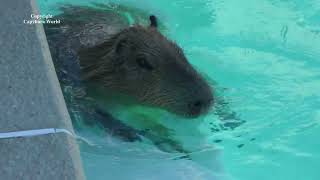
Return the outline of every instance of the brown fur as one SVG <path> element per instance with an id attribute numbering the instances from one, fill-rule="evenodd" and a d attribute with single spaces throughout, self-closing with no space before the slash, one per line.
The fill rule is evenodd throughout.
<path id="1" fill-rule="evenodd" d="M 102 85 L 108 90 L 120 92 L 134 97 L 144 104 L 159 107 L 184 116 L 193 117 L 205 113 L 211 106 L 213 99 L 212 93 L 210 87 L 195 69 L 191 65 L 187 60 L 181 48 L 174 43 L 163 36 L 156 28 L 152 27 L 133 26 L 119 32 L 103 43 L 88 49 L 83 50 L 79 53 L 81 69 L 83 78 L 88 81 L 94 81 Z"/>
<path id="2" fill-rule="evenodd" d="M 58 52 L 56 56 L 63 55 L 63 57 L 56 58 L 64 61 L 59 64 L 65 64 L 67 59 L 66 55 L 71 56 L 78 56 L 80 61 L 80 73 L 83 80 L 95 83 L 106 88 L 106 93 L 109 91 L 119 92 L 135 98 L 141 103 L 146 105 L 158 107 L 167 110 L 176 114 L 188 117 L 196 117 L 207 112 L 211 107 L 213 103 L 213 95 L 212 90 L 207 83 L 188 61 L 184 54 L 182 49 L 175 43 L 169 40 L 158 31 L 156 17 L 151 15 L 150 20 L 150 26 L 146 27 L 137 25 L 133 26 L 126 26 L 124 21 L 121 17 L 111 13 L 84 7 L 68 7 L 63 9 L 64 13 L 61 14 L 59 18 L 63 21 L 59 28 L 48 27 L 46 32 L 49 37 L 51 32 L 60 31 L 59 39 L 48 38 L 52 40 L 50 48 L 54 51 L 58 50 L 64 52 Z M 109 32 L 114 30 L 118 30 L 115 32 Z"/>

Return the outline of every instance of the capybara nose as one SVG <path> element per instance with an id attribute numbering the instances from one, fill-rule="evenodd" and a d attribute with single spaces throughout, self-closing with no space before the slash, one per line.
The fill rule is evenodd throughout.
<path id="1" fill-rule="evenodd" d="M 188 104 L 189 110 L 191 115 L 196 116 L 201 114 L 202 113 L 207 111 L 211 105 L 213 101 L 213 100 L 211 97 L 207 99 L 203 99 L 201 100 L 199 99 L 192 102 Z"/>

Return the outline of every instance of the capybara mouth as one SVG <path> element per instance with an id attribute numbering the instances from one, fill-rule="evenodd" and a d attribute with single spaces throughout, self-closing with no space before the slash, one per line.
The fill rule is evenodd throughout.
<path id="1" fill-rule="evenodd" d="M 211 110 L 213 109 L 214 101 L 213 91 L 209 85 L 207 84 L 205 80 L 201 78 L 197 79 L 189 79 L 188 83 L 182 83 L 185 84 L 180 86 L 175 83 L 174 85 L 170 86 L 170 90 L 156 89 L 158 90 L 154 92 L 146 91 L 143 99 L 141 99 L 144 104 L 162 108 L 174 114 L 187 118 L 196 118 L 200 116 L 205 115 Z M 168 79 L 165 83 L 170 84 Z M 196 80 L 195 83 L 191 81 Z M 143 89 L 140 90 L 143 92 Z"/>
<path id="2" fill-rule="evenodd" d="M 173 110 L 173 113 L 180 115 L 187 118 L 196 118 L 202 115 L 206 115 L 211 109 L 213 105 L 213 99 L 211 95 L 209 95 L 205 97 L 206 98 L 202 100 L 198 100 L 191 102 L 193 103 L 187 103 L 187 104 L 184 109 L 182 108 L 175 112 Z"/>
<path id="3" fill-rule="evenodd" d="M 208 100 L 204 101 L 200 101 L 200 100 L 193 103 L 191 103 L 188 105 L 189 111 L 189 113 L 187 113 L 187 117 L 194 118 L 199 117 L 197 116 L 203 115 L 207 113 L 208 113 L 209 110 L 212 105 L 213 99 L 209 97 Z"/>

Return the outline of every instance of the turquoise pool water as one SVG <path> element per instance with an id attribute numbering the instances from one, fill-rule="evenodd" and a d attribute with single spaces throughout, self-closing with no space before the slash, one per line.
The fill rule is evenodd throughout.
<path id="1" fill-rule="evenodd" d="M 218 179 L 251 180 L 320 180 L 320 140 L 320 94 L 320 0 L 298 0 L 193 0 L 161 0 L 155 1 L 145 0 L 98 1 L 93 2 L 106 3 L 110 2 L 137 8 L 147 13 L 157 14 L 164 27 L 164 33 L 182 46 L 190 62 L 210 79 L 215 81 L 221 95 L 228 103 L 228 109 L 236 113 L 237 117 L 247 122 L 233 130 L 214 130 L 221 123 L 218 116 L 212 113 L 195 122 L 182 123 L 171 123 L 172 128 L 181 134 L 180 141 L 195 152 L 191 155 L 193 160 L 179 159 L 180 154 L 166 153 L 147 143 L 125 143 L 105 134 L 101 129 L 80 125 L 75 129 L 79 135 L 85 138 L 87 142 L 79 141 L 87 179 L 132 179 L 136 180 L 167 179 L 207 180 Z M 56 13 L 52 7 L 57 3 L 66 1 L 51 1 L 39 0 L 41 12 Z M 72 86 L 63 86 L 63 90 L 68 102 L 73 102 Z M 70 108 L 71 116 L 75 119 L 84 118 Z M 87 1 L 68 0 L 74 4 L 91 4 Z M 127 11 L 128 17 L 133 17 L 135 12 Z M 164 121 L 171 118 L 163 117 Z"/>

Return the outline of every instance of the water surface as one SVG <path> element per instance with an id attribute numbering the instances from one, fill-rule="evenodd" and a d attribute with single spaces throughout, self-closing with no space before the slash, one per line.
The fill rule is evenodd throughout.
<path id="1" fill-rule="evenodd" d="M 320 143 L 318 139 L 320 135 L 320 96 L 320 22 L 320 0 L 303 1 L 295 0 L 290 1 L 282 0 L 179 0 L 175 1 L 165 0 L 152 1 L 144 0 L 120 0 L 118 1 L 93 1 L 103 3 L 112 2 L 121 5 L 137 8 L 142 12 L 156 14 L 159 18 L 163 26 L 163 32 L 182 46 L 190 62 L 218 86 L 220 94 L 228 103 L 229 110 L 237 113 L 237 117 L 247 122 L 233 130 L 222 130 L 219 118 L 216 114 L 212 113 L 201 119 L 201 123 L 189 124 L 181 130 L 181 140 L 189 146 L 200 142 L 188 137 L 186 133 L 193 127 L 193 132 L 201 134 L 200 153 L 195 153 L 192 161 L 186 159 L 174 160 L 180 154 L 164 153 L 149 143 L 125 143 L 105 134 L 99 127 L 93 128 L 79 125 L 76 129 L 79 134 L 91 143 L 80 142 L 85 171 L 88 179 L 187 179 L 203 180 L 220 179 L 251 180 L 286 180 L 315 180 L 320 178 L 318 170 L 320 166 Z M 59 1 L 38 0 L 42 11 L 52 13 L 56 10 L 50 8 Z M 65 86 L 63 90 L 68 102 L 73 102 L 72 87 Z M 128 21 L 134 21 L 135 11 L 127 11 Z M 91 4 L 87 1 L 68 0 L 74 4 Z M 75 119 L 80 118 L 74 110 L 71 115 Z M 178 130 L 182 123 L 171 123 Z M 167 116 L 158 119 L 168 120 Z"/>

